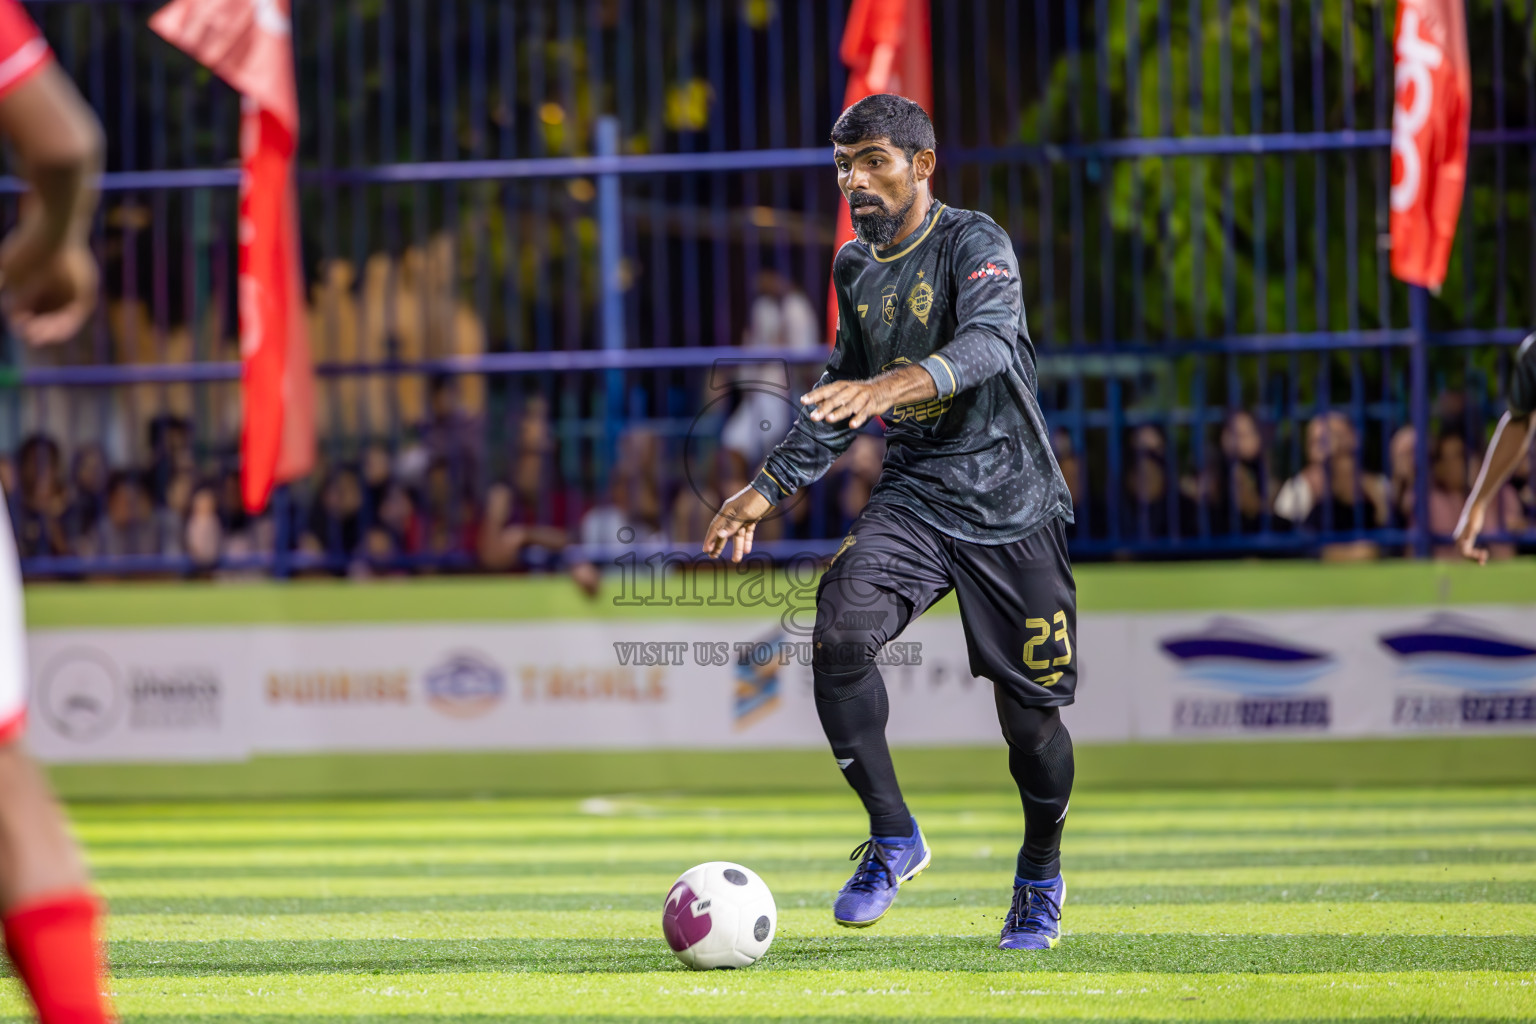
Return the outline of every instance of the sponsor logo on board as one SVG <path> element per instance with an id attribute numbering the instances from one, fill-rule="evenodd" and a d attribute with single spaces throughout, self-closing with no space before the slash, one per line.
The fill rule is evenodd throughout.
<path id="1" fill-rule="evenodd" d="M 1175 700 L 1172 725 L 1176 731 L 1327 731 L 1333 719 L 1329 696 L 1308 690 L 1311 685 L 1336 667 L 1336 658 L 1329 652 L 1278 637 L 1233 619 L 1217 618 L 1199 632 L 1164 638 L 1159 645 L 1165 654 L 1179 666 L 1183 679 L 1228 694 L 1222 697 L 1192 696 Z"/>
<path id="2" fill-rule="evenodd" d="M 268 704 L 300 706 L 356 706 L 410 704 L 410 673 L 400 669 L 339 669 L 272 671 L 266 674 L 264 688 Z"/>
<path id="3" fill-rule="evenodd" d="M 506 692 L 505 679 L 500 669 L 486 658 L 471 652 L 456 652 L 425 674 L 424 682 L 428 704 L 441 713 L 456 718 L 474 718 L 485 714 L 502 702 Z"/>
<path id="4" fill-rule="evenodd" d="M 1395 661 L 1404 684 L 1394 696 L 1392 718 L 1394 727 L 1408 729 L 1437 729 L 1536 726 L 1536 644 L 1525 638 L 1504 634 L 1471 617 L 1441 613 L 1420 625 L 1379 635 L 1379 642 Z"/>
<path id="5" fill-rule="evenodd" d="M 121 728 L 131 731 L 219 730 L 225 691 L 215 670 L 201 666 L 153 666 L 131 665 L 126 672 L 107 653 L 91 648 L 76 648 L 62 652 L 47 663 L 40 674 L 32 702 L 35 717 L 60 736 L 85 744 Z"/>

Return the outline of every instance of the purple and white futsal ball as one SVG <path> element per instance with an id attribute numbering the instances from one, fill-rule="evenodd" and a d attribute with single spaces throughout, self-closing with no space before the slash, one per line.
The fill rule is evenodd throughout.
<path id="1" fill-rule="evenodd" d="M 705 862 L 684 872 L 671 887 L 664 906 L 662 922 L 664 935 L 671 949 L 685 965 L 696 970 L 745 967 L 764 956 L 773 940 L 777 921 L 776 906 L 770 890 L 755 872 L 731 862 Z"/>

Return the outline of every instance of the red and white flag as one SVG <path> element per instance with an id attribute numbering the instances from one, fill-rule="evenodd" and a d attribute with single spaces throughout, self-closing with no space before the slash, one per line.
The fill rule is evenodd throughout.
<path id="1" fill-rule="evenodd" d="M 1395 58 L 1395 102 L 1392 131 L 1392 180 L 1390 196 L 1391 268 L 1397 278 L 1438 292 L 1446 274 L 1465 187 L 1471 102 L 1470 68 L 1463 0 L 1399 0 Z"/>
<path id="2" fill-rule="evenodd" d="M 239 197 L 238 303 L 244 411 L 242 438 L 242 491 L 248 511 L 264 509 L 274 485 L 308 474 L 315 461 L 314 383 L 307 334 L 293 166 L 299 123 L 292 50 L 288 0 L 174 0 L 149 19 L 150 28 L 219 75 L 242 96 L 241 146 L 242 168 Z"/>
<path id="3" fill-rule="evenodd" d="M 928 110 L 932 110 L 932 76 L 931 31 L 929 0 L 853 0 L 840 49 L 841 60 L 850 69 L 844 101 L 845 108 L 870 95 L 889 92 L 903 95 Z M 840 203 L 833 253 L 855 237 L 847 202 Z M 837 307 L 834 287 L 829 283 L 828 308 L 828 337 L 835 341 Z"/>

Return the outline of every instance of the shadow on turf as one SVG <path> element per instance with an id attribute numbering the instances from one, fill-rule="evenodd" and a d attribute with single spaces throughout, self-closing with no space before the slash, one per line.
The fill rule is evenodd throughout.
<path id="1" fill-rule="evenodd" d="M 1253 936 L 1072 934 L 1058 949 L 1046 955 L 1026 956 L 997 950 L 989 937 L 782 937 L 754 971 L 823 969 L 846 970 L 1027 971 L 1209 973 L 1275 973 L 1536 970 L 1536 938 L 1524 936 L 1465 937 L 1453 936 Z M 266 974 L 375 974 L 457 972 L 624 973 L 684 971 L 660 941 L 647 939 L 580 940 L 467 939 L 463 940 L 366 940 L 167 942 L 124 941 L 111 944 L 112 969 L 118 978 Z"/>

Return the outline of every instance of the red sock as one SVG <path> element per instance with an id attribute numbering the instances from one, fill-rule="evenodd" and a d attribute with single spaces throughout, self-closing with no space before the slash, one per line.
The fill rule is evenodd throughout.
<path id="1" fill-rule="evenodd" d="M 54 893 L 12 909 L 3 918 L 5 943 L 17 972 L 31 996 L 42 1024 L 107 1024 L 110 1020 L 101 992 L 98 928 L 99 908 L 97 900 L 85 891 Z"/>

